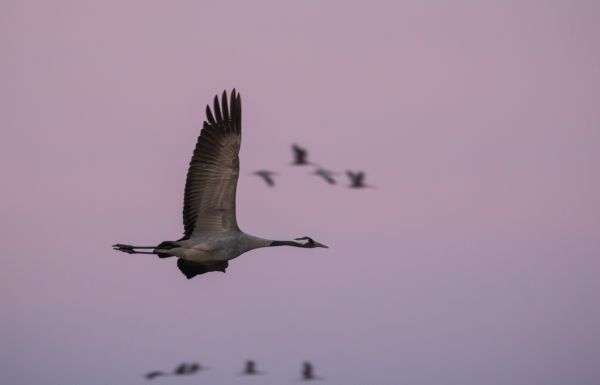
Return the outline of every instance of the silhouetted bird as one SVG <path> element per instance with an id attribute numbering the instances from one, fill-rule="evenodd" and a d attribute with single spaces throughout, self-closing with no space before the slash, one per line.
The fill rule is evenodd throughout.
<path id="1" fill-rule="evenodd" d="M 176 369 L 174 370 L 173 374 L 178 375 L 183 375 L 188 374 L 188 364 L 184 363 L 178 365 Z"/>
<path id="2" fill-rule="evenodd" d="M 187 369 L 187 374 L 193 374 L 199 371 L 205 370 L 209 369 L 196 362 L 193 363 L 189 364 L 188 368 Z"/>
<path id="3" fill-rule="evenodd" d="M 357 172 L 347 171 L 347 174 L 350 180 L 351 184 L 349 187 L 354 188 L 362 188 L 371 187 L 373 186 L 365 185 L 364 180 L 365 176 L 363 171 Z"/>
<path id="4" fill-rule="evenodd" d="M 254 361 L 250 360 L 247 360 L 245 364 L 245 366 L 244 371 L 240 374 L 247 375 L 253 375 L 264 374 L 261 372 L 256 370 L 256 366 Z"/>
<path id="5" fill-rule="evenodd" d="M 307 161 L 307 150 L 304 149 L 293 143 L 292 147 L 294 158 L 293 166 L 294 165 L 307 165 L 311 164 L 311 163 Z"/>
<path id="6" fill-rule="evenodd" d="M 275 185 L 272 177 L 273 175 L 277 175 L 277 173 L 271 171 L 265 170 L 260 170 L 253 173 L 258 176 L 262 177 L 265 182 L 268 186 L 272 187 Z"/>
<path id="7" fill-rule="evenodd" d="M 144 375 L 145 378 L 149 380 L 153 379 L 160 376 L 165 376 L 166 374 L 160 371 L 153 371 Z"/>
<path id="8" fill-rule="evenodd" d="M 188 375 L 193 374 L 199 371 L 209 369 L 196 362 L 193 363 L 183 363 L 178 366 L 177 367 L 174 371 L 173 373 L 176 375 Z"/>
<path id="9" fill-rule="evenodd" d="M 321 379 L 321 378 L 314 375 L 313 370 L 313 365 L 308 362 L 304 362 L 303 364 L 302 375 L 302 379 L 305 380 L 316 380 Z"/>
<path id="10" fill-rule="evenodd" d="M 320 176 L 326 181 L 330 184 L 335 184 L 336 182 L 333 176 L 335 173 L 329 170 L 324 169 L 322 168 L 318 168 L 313 174 Z"/>
<path id="11" fill-rule="evenodd" d="M 239 153 L 241 142 L 241 98 L 233 89 L 229 102 L 225 91 L 220 104 L 218 96 L 214 97 L 214 115 L 208 105 L 206 109 L 206 120 L 197 142 L 190 164 L 186 181 L 183 212 L 184 224 L 184 236 L 176 241 L 165 241 L 156 246 L 135 246 L 124 244 L 114 244 L 113 249 L 131 254 L 156 254 L 161 258 L 178 257 L 177 266 L 188 279 L 200 274 L 213 271 L 225 272 L 229 261 L 246 252 L 257 248 L 275 246 L 291 246 L 307 248 L 328 247 L 308 237 L 279 241 L 260 238 L 244 233 L 239 229 L 236 218 L 236 190 L 239 173 Z M 139 251 L 147 248 L 152 251 Z"/>

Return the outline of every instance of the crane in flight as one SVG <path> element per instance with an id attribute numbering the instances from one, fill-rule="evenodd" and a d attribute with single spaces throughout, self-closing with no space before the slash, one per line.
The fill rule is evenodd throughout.
<path id="1" fill-rule="evenodd" d="M 135 246 L 127 244 L 115 244 L 112 249 L 131 254 L 154 254 L 161 258 L 178 257 L 177 265 L 181 272 L 189 279 L 201 274 L 214 271 L 225 272 L 229 261 L 246 252 L 257 248 L 279 246 L 289 246 L 307 248 L 328 247 L 306 236 L 288 240 L 274 240 L 262 238 L 248 234 L 239 229 L 236 217 L 236 191 L 239 174 L 239 154 L 241 142 L 241 97 L 234 89 L 228 99 L 224 90 L 220 104 L 218 96 L 214 97 L 213 110 L 206 106 L 206 118 L 191 159 L 186 179 L 183 210 L 184 236 L 176 241 L 164 241 L 156 246 Z"/>

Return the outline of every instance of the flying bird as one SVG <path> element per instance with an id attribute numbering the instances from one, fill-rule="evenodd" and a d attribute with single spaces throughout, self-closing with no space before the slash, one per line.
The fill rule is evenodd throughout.
<path id="1" fill-rule="evenodd" d="M 347 175 L 349 178 L 351 183 L 349 187 L 354 188 L 361 188 L 372 187 L 374 186 L 366 185 L 364 182 L 365 175 L 363 171 L 357 172 L 347 171 Z"/>
<path id="2" fill-rule="evenodd" d="M 184 363 L 179 364 L 181 365 L 176 366 L 178 367 L 174 370 L 173 374 L 178 375 L 183 375 L 188 374 L 189 369 L 188 364 Z"/>
<path id="3" fill-rule="evenodd" d="M 209 369 L 205 367 L 196 362 L 192 363 L 182 363 L 174 370 L 173 374 L 178 375 L 190 375 L 195 373 L 199 371 Z"/>
<path id="4" fill-rule="evenodd" d="M 167 375 L 163 372 L 159 371 L 153 371 L 144 375 L 145 378 L 149 380 L 151 380 L 155 378 L 160 376 L 164 376 Z"/>
<path id="5" fill-rule="evenodd" d="M 184 236 L 177 241 L 164 241 L 156 246 L 134 246 L 126 244 L 115 244 L 112 249 L 131 254 L 156 254 L 159 258 L 178 257 L 177 265 L 181 272 L 189 279 L 197 275 L 215 271 L 225 272 L 229 261 L 248 251 L 258 248 L 276 246 L 290 246 L 306 248 L 328 247 L 306 236 L 289 240 L 270 240 L 247 234 L 239 229 L 236 217 L 236 190 L 239 173 L 239 154 L 241 142 L 241 122 L 242 112 L 240 95 L 233 89 L 229 101 L 224 91 L 220 103 L 217 95 L 214 99 L 213 112 L 208 105 L 206 111 L 206 120 L 197 141 L 189 167 L 185 186 L 183 212 Z"/>
<path id="6" fill-rule="evenodd" d="M 254 361 L 250 360 L 247 360 L 245 364 L 244 371 L 240 374 L 245 375 L 251 375 L 264 374 L 261 372 L 256 370 L 256 366 Z"/>
<path id="7" fill-rule="evenodd" d="M 294 158 L 294 162 L 291 164 L 296 165 L 307 165 L 311 164 L 311 163 L 307 161 L 307 150 L 298 146 L 299 145 L 293 144 L 292 147 Z"/>
<path id="8" fill-rule="evenodd" d="M 312 173 L 316 175 L 320 176 L 326 181 L 330 184 L 335 184 L 336 182 L 332 175 L 336 175 L 337 174 L 329 170 L 323 168 L 319 168 Z"/>
<path id="9" fill-rule="evenodd" d="M 189 364 L 189 365 L 187 368 L 187 374 L 193 374 L 199 371 L 205 370 L 209 369 L 196 362 L 193 363 Z"/>
<path id="10" fill-rule="evenodd" d="M 277 175 L 277 173 L 271 171 L 265 170 L 261 170 L 254 172 L 254 175 L 257 175 L 261 177 L 269 187 L 273 187 L 275 184 L 273 178 L 274 175 Z"/>
<path id="11" fill-rule="evenodd" d="M 302 374 L 302 379 L 305 380 L 316 380 L 321 379 L 321 378 L 314 375 L 313 370 L 313 366 L 309 362 L 305 362 L 303 363 Z"/>

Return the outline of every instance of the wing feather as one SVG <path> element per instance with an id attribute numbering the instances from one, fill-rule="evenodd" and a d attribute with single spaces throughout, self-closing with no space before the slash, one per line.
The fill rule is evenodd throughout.
<path id="1" fill-rule="evenodd" d="M 186 181 L 183 212 L 184 232 L 183 240 L 204 232 L 224 232 L 238 229 L 236 218 L 235 204 L 237 183 L 239 175 L 239 153 L 241 141 L 241 98 L 233 89 L 229 105 L 225 91 L 223 95 L 222 110 L 217 95 L 214 100 L 214 116 L 208 105 L 206 111 L 206 119 L 199 137 L 189 167 Z"/>

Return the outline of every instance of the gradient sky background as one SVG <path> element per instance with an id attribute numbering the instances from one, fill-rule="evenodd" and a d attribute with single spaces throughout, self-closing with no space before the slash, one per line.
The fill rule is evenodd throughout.
<path id="1" fill-rule="evenodd" d="M 212 369 L 193 377 L 154 379 L 155 384 L 296 384 L 301 361 L 310 359 L 329 384 L 426 385 L 597 385 L 600 381 L 600 44 L 600 3 L 596 1 L 322 1 L 5 1 L 0 2 L 0 173 L 1 177 L 0 382 L 4 384 L 142 384 L 147 370 L 171 370 L 182 361 L 200 361 Z M 241 172 L 238 189 L 238 223 L 248 233 L 278 239 L 308 235 L 331 246 L 328 250 L 278 248 L 253 251 L 232 262 L 226 274 L 212 273 L 187 281 L 171 260 L 112 252 L 112 243 L 151 244 L 180 237 L 184 179 L 206 105 L 216 93 L 235 87 L 241 92 L 244 106 Z M 306 145 L 315 161 L 334 170 L 365 169 L 376 189 L 360 191 L 328 186 L 305 169 L 290 167 L 290 144 Z M 246 358 L 254 358 L 269 375 L 254 379 L 236 376 Z M 263 167 L 281 172 L 277 188 L 270 189 L 249 173 Z"/>

